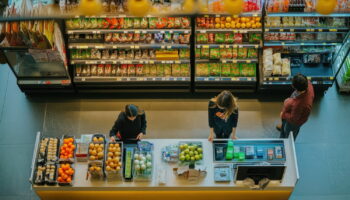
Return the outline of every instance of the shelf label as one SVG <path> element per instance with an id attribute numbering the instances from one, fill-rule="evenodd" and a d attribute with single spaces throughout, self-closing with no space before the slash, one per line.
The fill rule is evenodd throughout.
<path id="1" fill-rule="evenodd" d="M 259 49 L 259 45 L 258 45 L 253 46 L 257 49 L 258 47 Z"/>
<path id="2" fill-rule="evenodd" d="M 118 47 L 115 45 L 111 47 L 114 49 L 116 49 Z"/>
<path id="3" fill-rule="evenodd" d="M 101 64 L 105 64 L 105 61 L 101 61 Z"/>
<path id="4" fill-rule="evenodd" d="M 228 45 L 226 45 L 225 48 L 230 48 L 230 46 Z"/>
<path id="5" fill-rule="evenodd" d="M 335 78 L 333 77 L 329 77 L 330 80 L 333 80 Z"/>
<path id="6" fill-rule="evenodd" d="M 206 30 L 200 30 L 200 33 L 206 33 Z"/>
<path id="7" fill-rule="evenodd" d="M 319 32 L 323 32 L 323 29 L 318 29 Z"/>
<path id="8" fill-rule="evenodd" d="M 141 47 L 137 45 L 136 47 L 135 45 L 135 49 L 139 49 Z"/>
<path id="9" fill-rule="evenodd" d="M 253 79 L 249 77 L 248 76 L 247 80 L 250 81 Z"/>
<path id="10" fill-rule="evenodd" d="M 93 34 L 100 34 L 102 32 L 98 31 L 92 31 Z"/>
<path id="11" fill-rule="evenodd" d="M 167 49 L 171 49 L 172 47 L 170 44 L 168 47 L 167 45 Z"/>
<path id="12" fill-rule="evenodd" d="M 231 78 L 231 81 L 236 81 L 238 79 L 234 78 Z"/>
<path id="13" fill-rule="evenodd" d="M 233 30 L 234 33 L 238 33 L 238 30 Z"/>
<path id="14" fill-rule="evenodd" d="M 238 15 L 233 15 L 234 18 L 238 18 L 240 16 Z"/>
<path id="15" fill-rule="evenodd" d="M 222 60 L 222 63 L 227 63 L 227 61 L 226 60 Z"/>
<path id="16" fill-rule="evenodd" d="M 190 32 L 188 31 L 183 32 L 186 34 L 187 34 Z"/>
<path id="17" fill-rule="evenodd" d="M 233 48 L 237 48 L 239 46 L 237 45 L 233 45 Z"/>
<path id="18" fill-rule="evenodd" d="M 337 32 L 337 29 L 329 29 L 330 32 Z"/>
<path id="19" fill-rule="evenodd" d="M 130 46 L 131 49 L 134 49 L 136 47 L 134 46 Z"/>
<path id="20" fill-rule="evenodd" d="M 269 29 L 265 29 L 265 32 L 269 32 Z"/>
<path id="21" fill-rule="evenodd" d="M 307 77 L 308 80 L 311 80 L 311 77 Z"/>
<path id="22" fill-rule="evenodd" d="M 251 63 L 251 60 L 246 60 L 246 63 L 249 63 L 247 64 Z"/>
<path id="23" fill-rule="evenodd" d="M 284 32 L 284 29 L 280 29 L 279 32 Z"/>
<path id="24" fill-rule="evenodd" d="M 164 47 L 162 44 L 161 49 L 165 49 L 165 45 Z"/>
<path id="25" fill-rule="evenodd" d="M 161 61 L 162 65 L 163 64 L 167 63 L 165 61 Z"/>
<path id="26" fill-rule="evenodd" d="M 301 45 L 305 45 L 305 43 L 301 43 Z"/>
<path id="27" fill-rule="evenodd" d="M 113 64 L 117 64 L 117 61 L 112 61 Z"/>
<path id="28" fill-rule="evenodd" d="M 141 32 L 137 30 L 136 29 L 135 33 L 138 34 Z"/>
<path id="29" fill-rule="evenodd" d="M 258 14 L 254 14 L 251 16 L 255 17 L 258 17 Z"/>
<path id="30" fill-rule="evenodd" d="M 209 45 L 203 45 L 202 48 L 209 48 Z"/>
<path id="31" fill-rule="evenodd" d="M 77 46 L 77 49 L 87 49 L 89 47 L 87 46 Z"/>
<path id="32" fill-rule="evenodd" d="M 82 81 L 86 81 L 86 79 L 84 78 L 81 79 Z"/>
<path id="33" fill-rule="evenodd" d="M 218 17 L 217 18 L 221 16 L 218 14 L 214 16 Z"/>
<path id="34" fill-rule="evenodd" d="M 281 45 L 284 46 L 285 44 L 285 42 L 281 42 Z"/>
<path id="35" fill-rule="evenodd" d="M 142 33 L 144 33 L 144 34 L 148 32 L 145 30 L 143 30 Z"/>
<path id="36" fill-rule="evenodd" d="M 160 33 L 164 34 L 166 32 L 164 31 L 160 31 Z"/>
<path id="37" fill-rule="evenodd" d="M 175 61 L 176 64 L 180 64 L 182 62 L 178 61 Z"/>
<path id="38" fill-rule="evenodd" d="M 71 64 L 75 64 L 75 61 L 71 61 Z"/>
<path id="39" fill-rule="evenodd" d="M 273 79 L 274 78 L 269 78 L 269 81 L 272 81 Z M 278 79 L 277 78 L 277 80 L 278 80 Z"/>
<path id="40" fill-rule="evenodd" d="M 279 79 L 280 78 L 277 77 L 273 78 L 274 81 L 278 81 Z"/>
<path id="41" fill-rule="evenodd" d="M 290 29 L 290 32 L 294 32 L 295 30 L 294 29 Z"/>
<path id="42" fill-rule="evenodd" d="M 310 32 L 311 29 L 306 29 L 306 32 Z"/>
<path id="43" fill-rule="evenodd" d="M 74 32 L 70 31 L 67 31 L 68 34 L 72 34 Z"/>
<path id="44" fill-rule="evenodd" d="M 152 61 L 149 61 L 150 64 L 154 64 L 154 61 L 150 60 Z"/>
<path id="45" fill-rule="evenodd" d="M 233 60 L 232 63 L 237 63 L 237 60 Z"/>
<path id="46" fill-rule="evenodd" d="M 128 31 L 124 30 L 123 33 L 128 33 Z"/>
<path id="47" fill-rule="evenodd" d="M 103 46 L 95 46 L 96 49 L 103 49 L 105 47 Z"/>
<path id="48" fill-rule="evenodd" d="M 139 64 L 143 64 L 145 62 L 143 61 L 139 61 Z"/>
<path id="49" fill-rule="evenodd" d="M 220 81 L 220 78 L 214 78 L 215 81 Z"/>
<path id="50" fill-rule="evenodd" d="M 172 34 L 174 32 L 171 30 L 168 32 Z"/>

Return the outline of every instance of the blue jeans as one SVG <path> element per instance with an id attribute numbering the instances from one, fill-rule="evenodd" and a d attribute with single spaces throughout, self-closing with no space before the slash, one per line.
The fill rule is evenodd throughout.
<path id="1" fill-rule="evenodd" d="M 282 120 L 282 124 L 280 138 L 288 138 L 291 131 L 292 133 L 293 131 L 294 141 L 295 141 L 299 132 L 300 128 L 301 127 L 290 123 L 285 120 Z"/>

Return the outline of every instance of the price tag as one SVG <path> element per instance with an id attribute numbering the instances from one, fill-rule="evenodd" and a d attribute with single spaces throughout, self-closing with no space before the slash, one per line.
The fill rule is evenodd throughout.
<path id="1" fill-rule="evenodd" d="M 87 80 L 84 78 L 80 79 L 85 82 Z"/>
<path id="2" fill-rule="evenodd" d="M 337 32 L 337 29 L 329 29 L 330 32 Z"/>
<path id="3" fill-rule="evenodd" d="M 149 61 L 150 64 L 154 64 L 154 61 Z"/>
<path id="4" fill-rule="evenodd" d="M 144 30 L 141 32 L 144 33 L 144 34 L 148 32 Z"/>
<path id="5" fill-rule="evenodd" d="M 134 46 L 130 46 L 131 49 L 134 49 L 136 47 Z"/>
<path id="6" fill-rule="evenodd" d="M 222 63 L 227 63 L 227 61 L 226 60 L 222 60 Z"/>
<path id="7" fill-rule="evenodd" d="M 166 47 L 169 49 L 171 49 L 173 47 L 170 45 Z"/>
<path id="8" fill-rule="evenodd" d="M 301 45 L 305 45 L 305 43 L 301 43 Z"/>
<path id="9" fill-rule="evenodd" d="M 143 61 L 139 61 L 139 64 L 143 64 L 145 62 Z"/>
<path id="10" fill-rule="evenodd" d="M 135 49 L 139 49 L 141 47 L 137 45 L 136 47 L 135 45 Z"/>
<path id="11" fill-rule="evenodd" d="M 220 78 L 214 78 L 215 81 L 220 81 Z"/>
<path id="12" fill-rule="evenodd" d="M 240 16 L 238 15 L 233 15 L 234 18 L 238 18 Z"/>
<path id="13" fill-rule="evenodd" d="M 310 32 L 315 32 L 315 29 L 310 29 Z"/>
<path id="14" fill-rule="evenodd" d="M 186 34 L 187 34 L 190 32 L 188 31 L 183 32 Z"/>
<path id="15" fill-rule="evenodd" d="M 218 18 L 221 16 L 217 14 L 218 15 L 214 15 Z"/>
<path id="16" fill-rule="evenodd" d="M 294 32 L 295 30 L 294 29 L 290 29 L 290 32 Z"/>
<path id="17" fill-rule="evenodd" d="M 226 45 L 225 48 L 230 48 L 230 46 L 228 45 Z"/>
<path id="18" fill-rule="evenodd" d="M 165 49 L 165 45 L 164 47 L 162 44 L 161 49 Z"/>
<path id="19" fill-rule="evenodd" d="M 210 79 L 208 78 L 204 78 L 204 81 L 208 81 Z"/>
<path id="20" fill-rule="evenodd" d="M 311 80 L 311 77 L 307 77 L 308 80 Z"/>
<path id="21" fill-rule="evenodd" d="M 278 81 L 279 79 L 280 78 L 277 77 L 273 78 L 274 81 Z"/>
<path id="22" fill-rule="evenodd" d="M 115 45 L 111 47 L 114 49 L 117 49 L 117 46 Z"/>
<path id="23" fill-rule="evenodd" d="M 321 44 L 326 45 L 328 44 L 324 42 L 324 43 Z"/>
<path id="24" fill-rule="evenodd" d="M 199 45 L 197 45 L 198 50 L 200 48 L 202 47 Z"/>
<path id="25" fill-rule="evenodd" d="M 162 65 L 163 64 L 167 63 L 165 61 L 161 61 Z"/>
<path id="26" fill-rule="evenodd" d="M 273 79 L 274 78 L 269 78 L 269 81 L 272 81 Z"/>
<path id="27" fill-rule="evenodd" d="M 247 64 L 251 63 L 251 60 L 246 60 L 246 63 L 249 63 Z"/>
<path id="28" fill-rule="evenodd" d="M 209 45 L 203 45 L 202 48 L 209 48 Z"/>
<path id="29" fill-rule="evenodd" d="M 239 46 L 237 45 L 233 45 L 233 48 L 237 48 Z"/>
<path id="30" fill-rule="evenodd" d="M 238 30 L 233 30 L 234 33 L 238 33 Z"/>
<path id="31" fill-rule="evenodd" d="M 224 48 L 224 45 L 220 45 L 219 48 Z"/>
<path id="32" fill-rule="evenodd" d="M 160 31 L 160 33 L 164 34 L 166 32 L 164 31 Z"/>
<path id="33" fill-rule="evenodd" d="M 255 45 L 255 48 L 259 48 L 259 45 Z"/>
<path id="34" fill-rule="evenodd" d="M 333 80 L 335 78 L 333 77 L 329 77 L 330 80 Z"/>
<path id="35" fill-rule="evenodd" d="M 68 34 L 72 34 L 74 32 L 70 31 L 67 31 Z"/>
<path id="36" fill-rule="evenodd" d="M 101 15 L 101 18 L 106 18 L 108 16 L 104 15 Z"/>
<path id="37" fill-rule="evenodd" d="M 136 29 L 135 33 L 138 34 L 141 32 L 137 30 Z"/>
<path id="38" fill-rule="evenodd" d="M 208 18 L 210 16 L 208 15 L 204 15 L 205 18 Z"/>
<path id="39" fill-rule="evenodd" d="M 171 30 L 168 32 L 172 34 L 174 32 Z"/>
<path id="40" fill-rule="evenodd" d="M 95 46 L 96 49 L 103 49 L 105 47 L 103 46 Z"/>
<path id="41" fill-rule="evenodd" d="M 249 81 L 253 80 L 249 77 L 246 79 Z"/>
<path id="42" fill-rule="evenodd" d="M 112 61 L 113 64 L 117 64 L 117 61 Z"/>
<path id="43" fill-rule="evenodd" d="M 125 30 L 122 32 L 127 33 L 129 32 Z"/>
<path id="44" fill-rule="evenodd" d="M 251 16 L 255 17 L 258 17 L 258 14 L 254 14 Z"/>
<path id="45" fill-rule="evenodd" d="M 280 29 L 279 32 L 284 32 L 284 29 Z"/>
<path id="46" fill-rule="evenodd" d="M 143 78 L 138 77 L 137 80 L 138 81 L 143 81 Z"/>
<path id="47" fill-rule="evenodd" d="M 153 81 L 157 80 L 155 79 L 157 78 L 152 78 Z"/>
<path id="48" fill-rule="evenodd" d="M 232 63 L 237 63 L 237 60 L 233 60 Z"/>
<path id="49" fill-rule="evenodd" d="M 310 29 L 306 29 L 306 32 L 310 32 Z"/>
<path id="50" fill-rule="evenodd" d="M 105 64 L 105 61 L 101 61 L 101 64 Z"/>
<path id="51" fill-rule="evenodd" d="M 75 62 L 73 61 L 71 61 L 71 64 L 75 64 Z"/>
<path id="52" fill-rule="evenodd" d="M 77 46 L 77 49 L 88 49 L 88 46 Z"/>
<path id="53" fill-rule="evenodd" d="M 206 33 L 206 30 L 200 30 L 200 33 Z"/>
<path id="54" fill-rule="evenodd" d="M 175 61 L 176 64 L 180 64 L 182 62 L 178 61 Z"/>
<path id="55" fill-rule="evenodd" d="M 236 78 L 231 78 L 232 81 L 236 81 L 238 79 Z"/>
<path id="56" fill-rule="evenodd" d="M 281 42 L 281 45 L 284 46 L 285 44 L 285 42 Z"/>
<path id="57" fill-rule="evenodd" d="M 269 29 L 265 29 L 265 32 L 269 32 Z"/>

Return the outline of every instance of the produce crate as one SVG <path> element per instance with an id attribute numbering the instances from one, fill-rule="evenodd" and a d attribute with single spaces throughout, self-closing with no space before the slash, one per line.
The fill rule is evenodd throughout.
<path id="1" fill-rule="evenodd" d="M 104 167 L 102 161 L 101 163 L 95 162 L 91 163 L 89 163 L 88 166 L 88 170 L 87 168 L 88 173 L 91 178 L 90 180 L 93 179 L 103 179 L 104 177 Z"/>
<path id="2" fill-rule="evenodd" d="M 104 160 L 105 154 L 105 144 L 103 143 L 95 143 L 91 142 L 90 144 L 89 142 L 88 158 L 88 162 L 91 163 L 100 163 L 102 164 Z M 102 153 L 103 155 L 99 157 L 99 153 Z"/>
<path id="3" fill-rule="evenodd" d="M 45 183 L 48 185 L 56 185 L 57 183 L 57 165 L 53 163 L 54 164 L 46 164 L 45 175 Z"/>
<path id="4" fill-rule="evenodd" d="M 192 142 L 180 141 L 178 147 L 179 145 L 179 164 L 183 165 L 194 164 L 201 164 L 203 160 L 203 147 L 202 142 Z M 185 158 L 184 160 L 182 156 L 182 154 Z M 189 153 L 192 152 L 194 153 Z"/>
<path id="5" fill-rule="evenodd" d="M 62 163 L 57 166 L 57 181 L 58 185 L 63 186 L 73 186 L 75 171 L 74 165 L 67 162 L 66 163 Z M 60 168 L 64 166 L 62 165 L 66 165 L 64 164 L 68 164 L 70 165 L 70 169 L 71 168 L 74 170 L 72 175 L 71 176 L 71 180 L 70 182 L 62 181 L 59 180 L 60 176 Z"/>
<path id="6" fill-rule="evenodd" d="M 123 167 L 123 143 L 118 141 L 116 142 L 111 142 L 107 143 L 105 150 L 105 160 L 104 164 L 105 174 L 108 181 L 121 180 L 123 179 L 123 173 L 122 175 Z M 116 162 L 120 162 L 121 163 L 120 168 L 119 170 L 115 169 L 109 169 L 108 160 L 109 157 L 118 157 L 119 159 L 119 161 L 113 161 L 113 164 L 116 164 Z M 119 145 L 120 151 L 119 151 L 120 153 L 119 158 L 116 154 L 115 151 L 111 152 L 109 148 L 110 148 L 110 144 L 116 145 L 117 144 Z M 109 154 L 110 152 L 114 154 L 115 155 L 111 156 Z M 117 148 L 119 147 L 114 147 Z"/>
<path id="7" fill-rule="evenodd" d="M 59 163 L 69 163 L 71 164 L 75 162 L 75 158 L 76 148 L 77 144 L 76 146 L 76 140 L 74 136 L 69 136 L 65 135 L 63 136 L 62 136 L 60 149 L 59 150 Z M 74 147 L 73 152 L 72 158 L 66 158 L 62 157 L 65 151 L 66 151 L 65 146 L 69 148 L 70 149 L 73 147 L 69 147 L 66 143 L 65 145 L 65 140 L 71 138 L 73 139 L 73 143 L 72 141 Z"/>
<path id="8" fill-rule="evenodd" d="M 106 136 L 103 134 L 94 134 L 91 139 L 91 142 L 95 143 L 96 145 L 96 143 L 99 144 L 106 144 Z M 99 140 L 95 140 L 95 138 L 103 138 L 103 141 Z"/>

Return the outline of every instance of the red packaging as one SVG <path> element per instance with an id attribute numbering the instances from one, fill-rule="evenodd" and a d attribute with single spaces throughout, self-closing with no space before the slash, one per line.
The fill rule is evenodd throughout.
<path id="1" fill-rule="evenodd" d="M 98 76 L 104 76 L 105 72 L 104 74 L 105 68 L 104 70 L 104 65 L 100 64 L 99 64 L 97 70 Z"/>
<path id="2" fill-rule="evenodd" d="M 124 64 L 122 64 L 121 67 L 121 76 L 128 76 L 128 65 Z"/>
<path id="3" fill-rule="evenodd" d="M 128 76 L 131 76 L 132 77 L 136 75 L 136 70 L 135 65 L 131 64 L 129 64 L 128 67 Z"/>
<path id="4" fill-rule="evenodd" d="M 241 44 L 243 41 L 243 35 L 240 33 L 235 33 L 234 36 L 234 43 L 239 44 Z"/>
<path id="5" fill-rule="evenodd" d="M 213 33 L 209 33 L 208 36 L 208 43 L 212 44 L 215 43 L 215 34 Z"/>
<path id="6" fill-rule="evenodd" d="M 105 76 L 111 76 L 112 67 L 111 64 L 107 64 L 106 66 L 105 64 Z"/>

